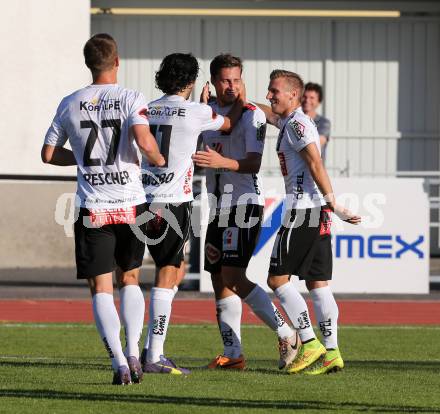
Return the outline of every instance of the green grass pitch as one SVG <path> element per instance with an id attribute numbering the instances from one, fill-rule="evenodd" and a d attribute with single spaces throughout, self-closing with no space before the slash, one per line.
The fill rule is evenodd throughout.
<path id="1" fill-rule="evenodd" d="M 264 327 L 244 326 L 242 334 L 245 353 L 248 360 L 248 369 L 244 372 L 207 371 L 199 369 L 222 349 L 216 326 L 170 326 L 166 350 L 180 364 L 194 369 L 192 375 L 186 377 L 162 375 L 147 375 L 142 384 L 120 387 L 110 385 L 112 375 L 106 354 L 93 325 L 26 325 L 0 324 L 0 413 L 145 413 L 246 413 L 291 412 L 295 410 L 308 413 L 337 412 L 425 412 L 440 413 L 440 327 L 341 327 L 340 332 L 340 346 L 347 366 L 343 372 L 319 377 L 291 376 L 277 370 L 277 352 L 274 334 Z"/>

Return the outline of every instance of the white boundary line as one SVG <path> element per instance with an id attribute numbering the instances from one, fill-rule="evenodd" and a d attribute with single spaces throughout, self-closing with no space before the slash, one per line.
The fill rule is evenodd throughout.
<path id="1" fill-rule="evenodd" d="M 95 324 L 74 324 L 52 323 L 48 324 L 34 323 L 0 323 L 0 329 L 5 328 L 30 328 L 37 329 L 58 328 L 73 329 L 77 328 L 80 329 L 84 328 L 89 329 L 95 329 Z M 361 330 L 365 329 L 370 330 L 382 330 L 393 329 L 408 330 L 417 329 L 436 330 L 440 330 L 440 325 L 362 325 L 340 325 L 337 329 L 348 330 Z M 195 324 L 177 324 L 169 326 L 172 329 L 184 329 L 202 327 L 212 327 L 217 329 L 217 325 L 214 323 L 199 323 Z M 265 325 L 242 324 L 242 329 L 267 329 Z"/>

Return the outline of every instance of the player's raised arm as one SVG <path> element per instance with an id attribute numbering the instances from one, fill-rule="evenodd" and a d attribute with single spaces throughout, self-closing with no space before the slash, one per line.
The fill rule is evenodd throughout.
<path id="1" fill-rule="evenodd" d="M 267 122 L 272 125 L 278 128 L 279 127 L 279 123 L 280 117 L 272 111 L 271 107 L 267 105 L 259 103 L 255 103 L 264 113 L 266 117 Z"/>
<path id="2" fill-rule="evenodd" d="M 132 126 L 132 131 L 136 142 L 139 148 L 151 164 L 161 167 L 165 164 L 165 160 L 163 156 L 160 152 L 156 141 L 154 137 L 151 133 L 147 125 L 138 124 Z"/>
<path id="3" fill-rule="evenodd" d="M 317 186 L 327 202 L 327 204 L 334 213 L 342 220 L 355 225 L 359 224 L 361 221 L 361 217 L 354 214 L 336 203 L 331 183 L 327 172 L 323 164 L 321 156 L 315 143 L 311 143 L 303 148 L 300 152 L 300 154 L 308 166 L 312 176 Z"/>
<path id="4" fill-rule="evenodd" d="M 237 98 L 234 102 L 231 108 L 227 114 L 223 117 L 224 121 L 222 126 L 218 130 L 228 133 L 230 133 L 240 119 L 242 115 L 243 109 L 246 103 L 246 95 L 244 83 L 243 83 Z M 209 88 L 209 82 L 206 82 L 203 88 L 200 98 L 200 103 L 208 104 L 211 94 Z"/>

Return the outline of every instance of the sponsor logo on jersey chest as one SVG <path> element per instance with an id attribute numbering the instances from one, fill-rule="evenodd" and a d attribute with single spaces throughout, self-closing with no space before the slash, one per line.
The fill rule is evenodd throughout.
<path id="1" fill-rule="evenodd" d="M 185 117 L 186 115 L 186 109 L 184 108 L 175 107 L 161 106 L 151 106 L 148 111 L 148 115 L 154 117 L 163 117 L 161 116 L 170 117 Z"/>
<path id="2" fill-rule="evenodd" d="M 80 110 L 83 111 L 97 111 L 116 110 L 120 110 L 120 100 L 111 99 L 103 100 L 99 100 L 94 98 L 90 101 L 80 101 Z"/>

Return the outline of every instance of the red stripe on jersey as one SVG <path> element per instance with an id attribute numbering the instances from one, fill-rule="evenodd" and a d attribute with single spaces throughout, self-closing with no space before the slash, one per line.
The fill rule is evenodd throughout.
<path id="1" fill-rule="evenodd" d="M 148 119 L 148 109 L 146 108 L 142 108 L 139 112 L 138 114 L 146 119 Z"/>
<path id="2" fill-rule="evenodd" d="M 288 174 L 286 162 L 284 153 L 282 152 L 278 152 L 278 155 L 280 164 L 281 172 L 283 176 L 287 176 Z"/>
<path id="3" fill-rule="evenodd" d="M 244 105 L 243 109 L 245 110 L 249 110 L 254 111 L 258 108 L 256 106 L 250 103 L 246 103 L 248 104 Z"/>

